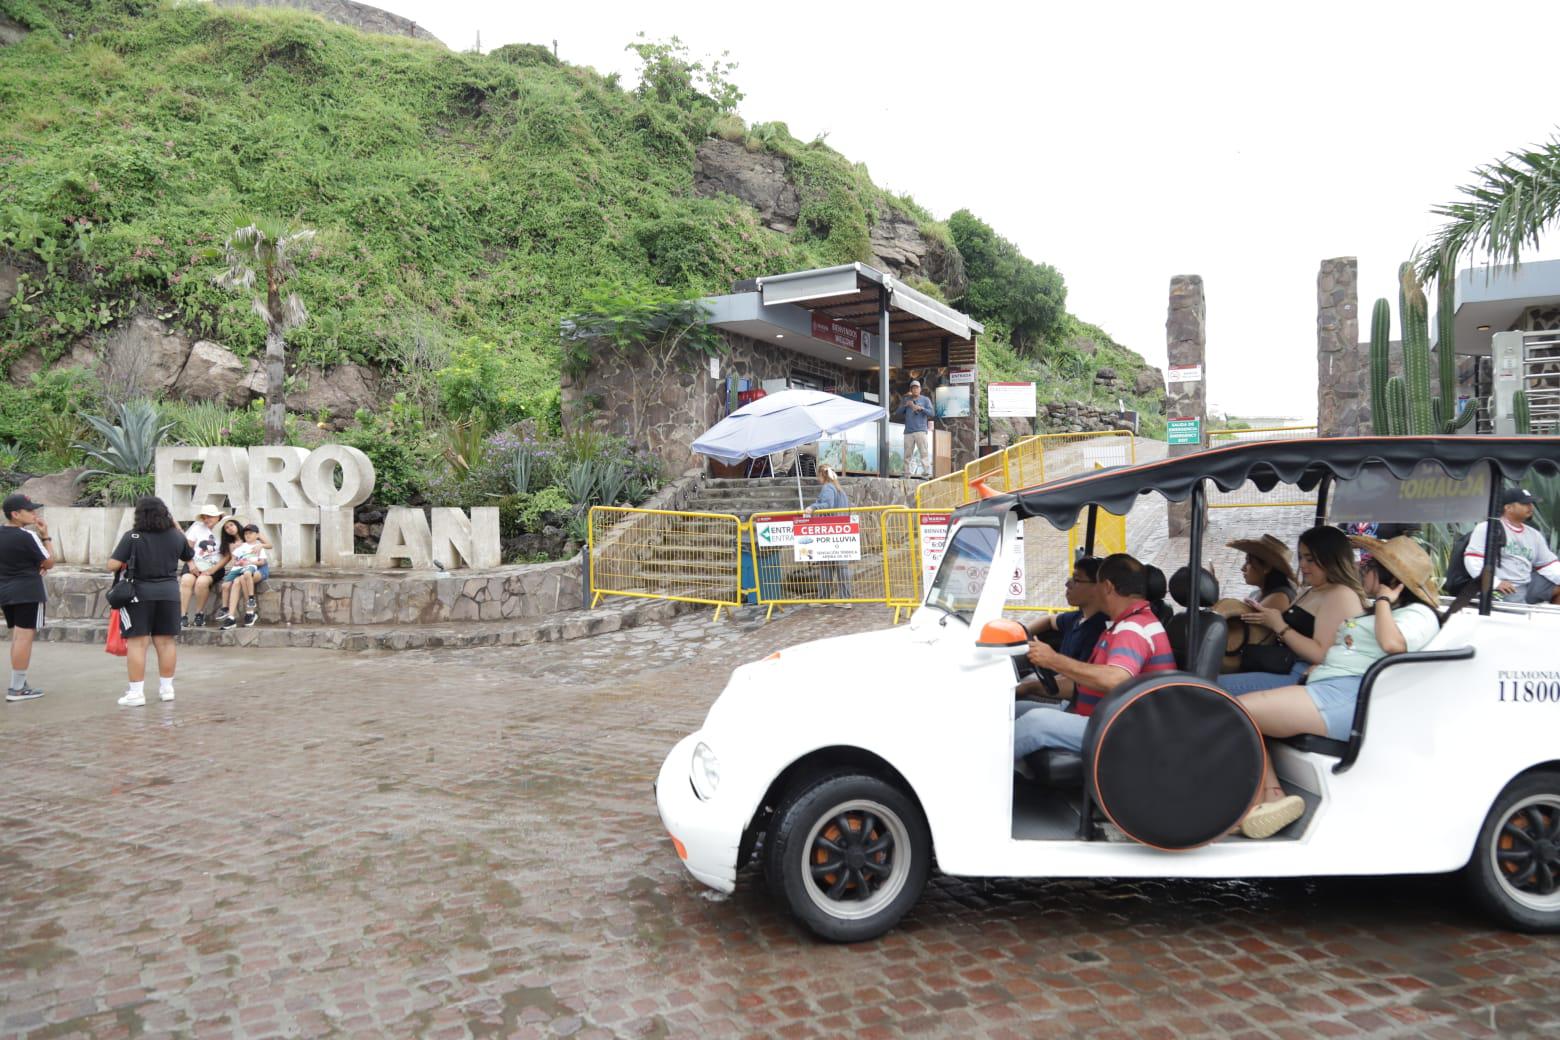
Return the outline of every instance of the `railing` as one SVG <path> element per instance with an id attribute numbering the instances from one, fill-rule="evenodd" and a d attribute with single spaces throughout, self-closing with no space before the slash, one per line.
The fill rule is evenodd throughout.
<path id="1" fill-rule="evenodd" d="M 738 606 L 742 600 L 742 522 L 736 515 L 596 506 L 590 510 L 588 542 L 589 580 L 595 606 L 606 596 L 651 598 L 716 606 L 716 617 L 722 609 Z"/>
<path id="2" fill-rule="evenodd" d="M 1103 467 L 1134 464 L 1136 460 L 1135 440 L 1130 431 L 1095 431 L 1090 432 L 1043 434 L 1023 439 L 1003 450 L 975 460 L 958 472 L 924 483 L 917 489 L 917 507 L 923 509 L 953 509 L 975 498 L 970 482 L 981 478 L 992 491 L 1002 492 L 1032 487 L 1050 480 Z"/>
<path id="3" fill-rule="evenodd" d="M 1209 509 L 1231 509 L 1315 507 L 1317 498 L 1316 492 L 1302 492 L 1297 488 L 1291 488 L 1292 492 L 1279 497 L 1273 497 L 1257 488 L 1256 484 L 1249 482 L 1229 492 L 1222 492 L 1211 485 L 1207 498 Z M 1312 425 L 1209 431 L 1210 448 L 1257 441 L 1279 441 L 1310 438 L 1316 436 L 1317 426 Z"/>

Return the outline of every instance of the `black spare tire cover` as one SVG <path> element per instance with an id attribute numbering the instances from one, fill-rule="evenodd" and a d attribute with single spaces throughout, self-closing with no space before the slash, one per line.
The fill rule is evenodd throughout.
<path id="1" fill-rule="evenodd" d="M 1182 671 L 1140 677 L 1113 690 L 1098 706 L 1085 733 L 1083 754 L 1086 780 L 1093 798 L 1113 823 L 1135 841 L 1166 850 L 1189 849 L 1214 841 L 1235 826 L 1255 799 L 1266 762 L 1261 733 L 1233 696 L 1205 680 Z"/>

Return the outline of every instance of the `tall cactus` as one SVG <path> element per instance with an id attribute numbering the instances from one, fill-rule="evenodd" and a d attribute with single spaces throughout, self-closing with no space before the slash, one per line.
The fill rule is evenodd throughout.
<path id="1" fill-rule="evenodd" d="M 1388 434 L 1396 436 L 1406 435 L 1409 431 L 1408 397 L 1404 379 L 1400 377 L 1392 377 L 1388 380 L 1386 390 L 1388 425 Z"/>
<path id="2" fill-rule="evenodd" d="M 1518 390 L 1513 393 L 1512 404 L 1516 432 L 1521 435 L 1527 435 L 1532 432 L 1530 406 L 1526 390 Z"/>
<path id="3" fill-rule="evenodd" d="M 1390 371 L 1390 305 L 1386 299 L 1376 299 L 1373 309 L 1371 327 L 1370 356 L 1372 419 L 1374 432 L 1380 436 L 1391 433 L 1388 418 L 1387 387 Z"/>
<path id="4" fill-rule="evenodd" d="M 1456 432 L 1474 419 L 1477 410 L 1471 407 L 1457 415 L 1456 362 L 1453 323 L 1453 280 L 1449 274 L 1438 278 L 1438 327 L 1439 397 L 1432 394 L 1429 361 L 1428 300 L 1409 262 L 1399 268 L 1399 315 L 1403 353 L 1403 374 L 1399 377 L 1390 376 L 1390 305 L 1386 299 L 1377 299 L 1372 316 L 1370 359 L 1373 429 L 1379 435 L 1425 435 Z M 1388 392 L 1395 382 L 1403 395 L 1403 409 L 1396 410 Z"/>
<path id="5" fill-rule="evenodd" d="M 1427 300 L 1415 277 L 1413 263 L 1405 262 L 1400 267 L 1400 296 L 1405 388 L 1408 400 L 1409 432 L 1415 435 L 1427 435 L 1437 431 L 1432 427 L 1432 413 L 1430 405 L 1429 347 Z"/>
<path id="6" fill-rule="evenodd" d="M 1437 350 L 1439 369 L 1438 379 L 1439 397 L 1434 427 L 1437 432 L 1453 433 L 1465 426 L 1475 417 L 1476 409 L 1472 404 L 1459 415 L 1457 411 L 1457 362 L 1455 348 L 1455 268 L 1444 256 L 1437 276 L 1438 336 Z"/>

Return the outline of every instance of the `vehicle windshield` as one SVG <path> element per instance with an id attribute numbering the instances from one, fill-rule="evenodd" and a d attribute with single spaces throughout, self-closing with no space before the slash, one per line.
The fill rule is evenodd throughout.
<path id="1" fill-rule="evenodd" d="M 1000 538 L 1000 526 L 995 522 L 966 521 L 950 540 L 927 599 L 927 604 L 949 613 L 967 615 L 975 609 L 996 555 Z"/>

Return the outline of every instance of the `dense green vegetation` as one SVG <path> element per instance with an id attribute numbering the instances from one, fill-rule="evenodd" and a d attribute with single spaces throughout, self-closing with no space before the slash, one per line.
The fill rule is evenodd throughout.
<path id="1" fill-rule="evenodd" d="M 910 199 L 889 194 L 822 140 L 799 142 L 782 123 L 744 125 L 729 63 L 693 61 L 679 43 L 636 42 L 643 82 L 632 92 L 592 70 L 559 64 L 545 48 L 511 44 L 486 55 L 450 52 L 435 44 L 361 34 L 291 10 L 238 11 L 155 0 L 0 0 L 0 12 L 35 31 L 0 52 L 0 256 L 23 270 L 18 296 L 0 323 L 0 365 L 34 347 L 53 360 L 76 340 L 145 307 L 248 357 L 261 351 L 265 330 L 245 298 L 214 285 L 221 243 L 232 230 L 264 217 L 319 232 L 289 285 L 308 304 L 309 321 L 287 334 L 290 364 L 371 363 L 386 372 L 400 396 L 353 434 L 377 451 L 409 457 L 377 459 L 431 499 L 449 491 L 419 472 L 466 476 L 487 464 L 450 468 L 446 460 L 529 419 L 538 438 L 556 437 L 562 319 L 601 311 L 602 300 L 673 301 L 724 289 L 734 277 L 869 258 L 871 224 L 896 213 L 941 242 L 967 249 L 972 282 L 963 304 L 993 327 L 982 343 L 988 378 L 1033 378 L 1050 385 L 1041 398 L 1096 398 L 1089 365 L 1115 364 L 1129 379 L 1142 360 L 1065 313 L 1062 281 L 965 212 L 943 225 Z M 692 191 L 694 148 L 712 134 L 788 158 L 802 203 L 796 232 L 772 232 L 737 200 L 696 198 Z M 43 413 L 66 425 L 68 409 L 11 387 L 0 405 L 0 438 L 38 461 L 69 462 L 80 427 L 46 436 L 28 417 Z M 203 421 L 229 431 L 255 425 L 248 412 Z M 487 494 L 515 494 L 512 481 L 493 480 Z M 1092 358 L 1073 348 L 1082 336 L 1100 348 Z"/>

